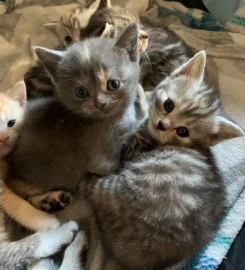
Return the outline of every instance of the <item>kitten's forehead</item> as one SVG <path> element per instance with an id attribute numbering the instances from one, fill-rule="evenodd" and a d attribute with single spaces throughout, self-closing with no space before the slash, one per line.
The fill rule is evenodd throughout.
<path id="1" fill-rule="evenodd" d="M 196 119 L 198 117 L 205 117 L 209 115 L 214 113 L 220 106 L 220 104 L 217 91 L 204 82 L 201 83 L 195 80 L 191 80 L 183 76 L 178 77 L 173 79 L 168 78 L 157 87 L 156 92 L 156 99 L 163 104 L 165 100 L 170 99 L 174 102 L 176 110 L 180 118 L 187 118 L 187 117 Z"/>

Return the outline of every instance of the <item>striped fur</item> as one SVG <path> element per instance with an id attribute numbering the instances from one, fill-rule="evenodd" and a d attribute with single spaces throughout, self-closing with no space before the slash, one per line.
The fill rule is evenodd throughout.
<path id="1" fill-rule="evenodd" d="M 175 71 L 161 83 L 153 95 L 148 124 L 144 125 L 132 139 L 131 144 L 125 150 L 125 158 L 129 159 L 124 165 L 120 173 L 101 178 L 89 175 L 83 187 L 85 196 L 92 206 L 101 235 L 105 256 L 111 257 L 121 265 L 121 269 L 141 270 L 166 269 L 170 267 L 174 269 L 192 256 L 211 240 L 213 235 L 226 211 L 226 199 L 223 184 L 211 152 L 209 146 L 225 139 L 243 135 L 242 130 L 236 124 L 221 116 L 221 109 L 219 98 L 214 89 L 206 84 L 206 77 L 205 73 L 206 57 L 205 52 L 201 52 Z M 176 130 L 180 126 L 189 128 L 189 137 L 178 138 Z M 175 107 L 167 112 L 164 109 L 164 101 L 170 98 L 174 101 Z M 158 121 L 164 121 L 164 126 L 158 125 Z"/>

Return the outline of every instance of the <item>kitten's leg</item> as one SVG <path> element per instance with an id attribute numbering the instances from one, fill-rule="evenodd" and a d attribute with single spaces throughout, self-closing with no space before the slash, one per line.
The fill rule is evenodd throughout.
<path id="1" fill-rule="evenodd" d="M 83 252 L 86 248 L 87 250 L 87 239 L 85 233 L 82 231 L 80 231 L 77 235 L 76 237 L 71 244 L 67 248 L 65 251 L 65 252 L 61 267 L 60 266 L 59 270 L 65 270 L 69 269 L 76 270 L 83 270 L 84 268 L 82 267 L 81 258 L 82 250 Z"/>
<path id="2" fill-rule="evenodd" d="M 63 191 L 52 191 L 40 195 L 36 195 L 29 198 L 28 197 L 28 202 L 37 208 L 47 212 L 53 212 L 61 210 L 68 206 L 71 202 L 72 200 L 72 196 L 69 192 Z"/>
<path id="3" fill-rule="evenodd" d="M 0 199 L 0 204 L 4 211 L 6 213 L 23 226 L 35 231 L 45 231 L 56 228 L 60 225 L 59 221 L 56 217 L 39 210 L 34 207 L 26 201 L 14 193 L 8 188 L 4 186 L 2 195 Z"/>
<path id="4" fill-rule="evenodd" d="M 78 226 L 77 223 L 71 221 L 63 225 L 57 229 L 46 232 L 42 232 L 36 233 L 19 241 L 13 242 L 4 242 L 0 244 L 0 269 L 5 269 L 12 270 L 21 269 L 34 263 L 43 258 L 49 257 L 55 254 L 59 251 L 65 246 L 70 244 L 73 240 L 78 230 Z"/>

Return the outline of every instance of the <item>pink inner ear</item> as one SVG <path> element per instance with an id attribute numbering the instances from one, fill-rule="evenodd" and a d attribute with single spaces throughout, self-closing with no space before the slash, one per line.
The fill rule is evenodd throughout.
<path id="1" fill-rule="evenodd" d="M 8 90 L 6 94 L 12 99 L 17 100 L 20 104 L 21 106 L 25 106 L 26 102 L 26 87 L 24 81 L 19 81 L 19 82 L 15 84 L 15 86 L 11 89 Z"/>
<path id="2" fill-rule="evenodd" d="M 178 74 L 183 75 L 184 75 L 197 79 L 201 79 L 203 76 L 205 70 L 206 62 L 206 53 L 203 51 L 200 52 L 196 54 L 196 55 L 180 68 Z"/>

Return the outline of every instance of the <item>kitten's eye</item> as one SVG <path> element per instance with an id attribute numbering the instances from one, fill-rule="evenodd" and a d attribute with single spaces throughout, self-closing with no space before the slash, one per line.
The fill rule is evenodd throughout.
<path id="1" fill-rule="evenodd" d="M 175 107 L 175 106 L 172 100 L 170 99 L 168 99 L 164 102 L 163 106 L 165 110 L 169 113 L 173 111 Z"/>
<path id="2" fill-rule="evenodd" d="M 108 80 L 107 84 L 107 88 L 109 91 L 113 91 L 117 90 L 120 86 L 120 81 L 116 80 Z"/>
<path id="3" fill-rule="evenodd" d="M 87 97 L 88 96 L 88 92 L 86 88 L 82 86 L 79 86 L 81 87 L 77 87 L 75 90 L 75 94 L 76 92 L 77 97 L 82 98 L 82 99 Z"/>
<path id="4" fill-rule="evenodd" d="M 176 130 L 176 134 L 180 137 L 184 138 L 189 136 L 189 130 L 185 127 L 178 127 Z"/>
<path id="5" fill-rule="evenodd" d="M 67 35 L 64 39 L 67 44 L 69 44 L 73 42 L 73 40 L 71 36 Z"/>
<path id="6" fill-rule="evenodd" d="M 13 127 L 15 124 L 15 120 L 10 120 L 9 122 L 8 120 L 7 126 L 9 127 Z"/>

